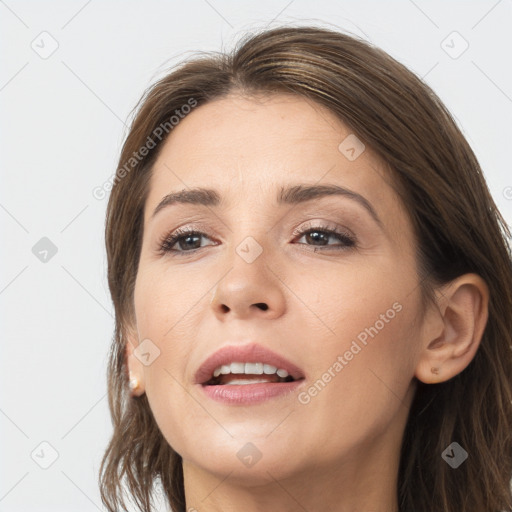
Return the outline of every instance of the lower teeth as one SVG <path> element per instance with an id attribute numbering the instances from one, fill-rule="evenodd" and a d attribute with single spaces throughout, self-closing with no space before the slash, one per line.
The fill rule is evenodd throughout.
<path id="1" fill-rule="evenodd" d="M 210 379 L 211 380 L 207 382 L 203 385 L 213 386 L 222 385 L 244 385 L 258 383 L 285 383 L 295 381 L 290 375 L 285 378 L 280 377 L 276 380 L 262 378 L 250 379 L 239 378 L 223 383 L 219 377 Z"/>
<path id="2" fill-rule="evenodd" d="M 244 379 L 236 379 L 232 380 L 224 385 L 244 385 L 248 384 L 265 383 L 270 383 L 271 381 L 264 379 L 250 379 L 252 380 Z"/>

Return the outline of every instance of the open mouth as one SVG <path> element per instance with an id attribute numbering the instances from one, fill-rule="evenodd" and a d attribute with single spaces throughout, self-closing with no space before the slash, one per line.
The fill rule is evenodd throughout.
<path id="1" fill-rule="evenodd" d="M 228 365 L 221 365 L 215 369 L 210 379 L 202 384 L 205 386 L 239 385 L 246 385 L 262 383 L 284 383 L 296 381 L 287 371 L 268 364 L 260 363 L 243 363 L 235 362 Z"/>

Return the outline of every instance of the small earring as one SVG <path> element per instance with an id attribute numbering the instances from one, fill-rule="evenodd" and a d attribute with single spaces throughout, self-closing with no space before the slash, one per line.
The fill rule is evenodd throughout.
<path id="1" fill-rule="evenodd" d="M 139 382 L 137 378 L 136 377 L 132 377 L 129 382 L 129 386 L 132 391 L 136 390 L 139 386 Z"/>
<path id="2" fill-rule="evenodd" d="M 432 373 L 438 375 L 439 373 L 439 368 L 433 367 L 432 366 L 431 371 Z"/>

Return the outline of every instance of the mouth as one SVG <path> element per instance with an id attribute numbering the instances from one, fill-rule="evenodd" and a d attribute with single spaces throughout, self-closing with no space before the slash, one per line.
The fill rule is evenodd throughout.
<path id="1" fill-rule="evenodd" d="M 302 384 L 306 377 L 303 371 L 291 361 L 263 346 L 253 343 L 246 345 L 229 345 L 222 348 L 206 359 L 196 372 L 195 381 L 204 391 L 209 398 L 229 404 L 243 404 L 248 405 L 279 396 L 283 396 L 293 391 Z"/>

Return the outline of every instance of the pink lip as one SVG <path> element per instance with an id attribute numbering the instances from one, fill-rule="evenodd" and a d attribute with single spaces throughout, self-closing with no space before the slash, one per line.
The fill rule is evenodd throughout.
<path id="1" fill-rule="evenodd" d="M 279 369 L 285 369 L 296 381 L 305 377 L 303 372 L 295 365 L 282 356 L 262 346 L 255 343 L 251 343 L 243 346 L 235 346 L 231 345 L 223 347 L 205 360 L 198 369 L 195 375 L 195 384 L 204 384 L 211 378 L 214 370 L 219 366 L 233 362 L 245 362 L 254 363 L 259 362 L 275 366 Z M 275 384 L 259 384 L 239 386 L 233 385 L 232 388 L 239 387 L 247 388 L 257 386 L 267 386 Z M 279 386 L 283 386 L 287 383 L 280 383 Z M 204 386 L 218 388 L 219 386 Z M 291 382 L 290 385 L 296 382 Z"/>
<path id="2" fill-rule="evenodd" d="M 295 381 L 283 383 L 262 383 L 242 385 L 213 385 L 209 386 L 203 385 L 201 387 L 205 394 L 211 399 L 231 405 L 248 405 L 260 403 L 271 398 L 291 393 L 305 383 L 304 379 Z"/>
<path id="3" fill-rule="evenodd" d="M 305 376 L 302 370 L 282 356 L 256 343 L 253 343 L 241 346 L 235 346 L 231 345 L 223 347 L 205 360 L 196 373 L 194 382 L 199 385 L 205 394 L 213 400 L 232 405 L 247 405 L 259 403 L 271 398 L 291 393 L 298 387 L 304 384 Z M 205 385 L 211 378 L 214 370 L 219 366 L 225 364 L 229 364 L 233 362 L 259 362 L 271 365 L 287 371 L 295 380 L 291 382 L 269 383 L 259 383 L 243 385 Z"/>

